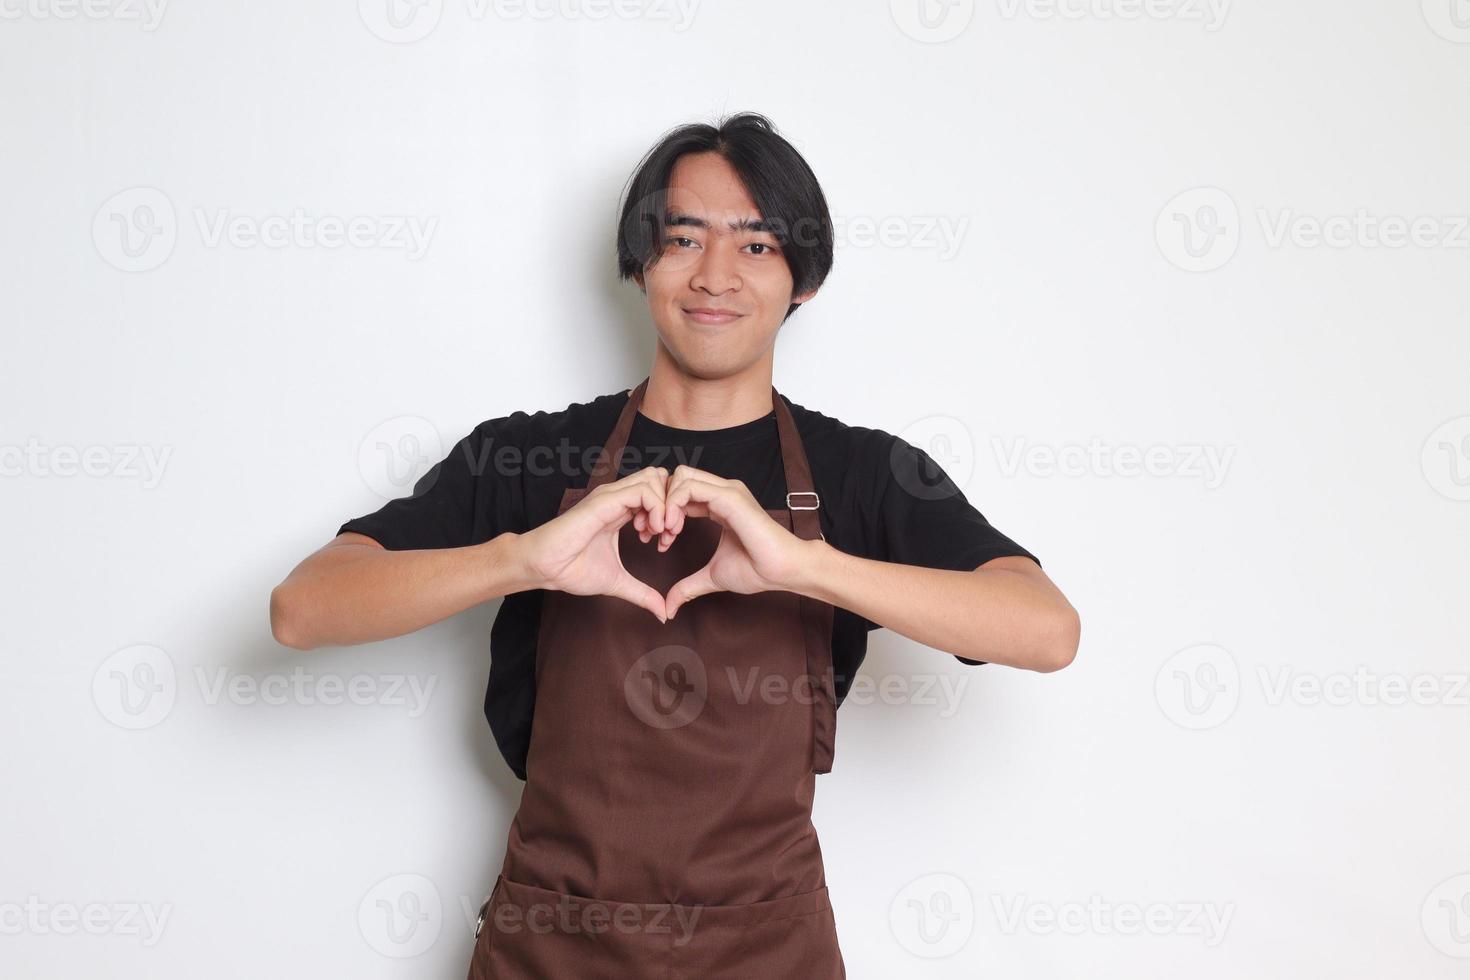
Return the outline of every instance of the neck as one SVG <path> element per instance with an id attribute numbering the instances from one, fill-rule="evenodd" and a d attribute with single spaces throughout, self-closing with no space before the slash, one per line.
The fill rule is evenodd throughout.
<path id="1" fill-rule="evenodd" d="M 649 381 L 639 408 L 640 413 L 658 423 L 679 429 L 708 430 L 725 428 L 756 420 L 770 414 L 773 408 L 772 398 L 771 361 L 767 358 L 738 373 L 714 377 L 698 377 L 684 371 L 665 355 L 656 358 L 649 374 Z"/>

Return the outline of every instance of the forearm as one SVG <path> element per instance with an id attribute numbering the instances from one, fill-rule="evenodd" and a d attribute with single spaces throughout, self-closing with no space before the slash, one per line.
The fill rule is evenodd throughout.
<path id="1" fill-rule="evenodd" d="M 517 543 L 520 535 L 508 532 L 481 544 L 458 548 L 390 551 L 372 544 L 338 543 L 320 550 L 301 563 L 270 595 L 272 629 L 278 641 L 295 649 L 310 650 L 321 646 L 358 644 L 406 634 L 489 600 L 534 586 L 526 577 Z"/>
<path id="2" fill-rule="evenodd" d="M 954 571 L 879 561 L 847 554 L 819 540 L 801 543 L 806 552 L 790 590 L 842 607 L 931 648 L 975 660 L 1040 671 L 1056 670 L 1070 662 L 1077 648 L 1078 623 L 1075 610 L 1048 581 L 1006 568 L 984 567 L 971 571 Z"/>

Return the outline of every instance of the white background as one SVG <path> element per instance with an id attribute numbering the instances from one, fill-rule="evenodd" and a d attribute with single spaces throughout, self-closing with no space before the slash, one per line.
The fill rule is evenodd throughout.
<path id="1" fill-rule="evenodd" d="M 393 23 L 381 3 L 241 3 L 68 7 L 64 0 L 0 0 L 0 314 L 0 453 L 5 520 L 0 969 L 7 977 L 463 977 L 474 910 L 495 876 L 519 790 L 480 715 L 494 603 L 396 641 L 302 654 L 273 644 L 267 592 L 346 518 L 377 508 L 482 418 L 565 405 L 631 385 L 647 373 L 654 339 L 638 293 L 612 275 L 616 196 L 640 155 L 669 126 L 748 108 L 769 114 L 818 172 L 840 228 L 836 266 L 821 295 L 783 328 L 775 384 L 796 401 L 842 420 L 902 434 L 935 455 L 992 523 L 1036 553 L 1082 614 L 1084 641 L 1074 666 L 1053 675 L 962 665 L 885 630 L 874 633 L 864 675 L 900 693 L 842 707 L 834 773 L 820 779 L 816 816 L 849 975 L 855 978 L 1460 977 L 1470 962 L 1470 797 L 1464 613 L 1470 504 L 1466 190 L 1470 9 L 1465 0 L 1121 4 L 1003 0 L 915 3 L 626 2 L 616 8 L 434 1 Z M 367 219 L 365 244 L 331 247 L 302 233 L 272 247 L 211 231 L 222 218 L 247 231 L 298 210 L 309 221 Z M 368 705 L 259 695 L 300 667 L 309 683 L 368 684 Z M 395 215 L 432 229 L 424 250 L 397 247 Z M 963 685 L 957 703 L 917 695 L 929 680 Z M 417 898 L 426 918 L 414 929 L 385 917 Z M 434 685 L 425 704 L 400 703 L 404 679 Z M 1149 472 L 1128 471 L 1129 453 L 1150 450 Z"/>

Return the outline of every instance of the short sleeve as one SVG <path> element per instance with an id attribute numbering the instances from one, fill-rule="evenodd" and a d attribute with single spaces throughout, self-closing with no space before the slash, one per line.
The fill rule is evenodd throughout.
<path id="1" fill-rule="evenodd" d="M 373 537 L 387 550 L 413 550 L 463 547 L 477 542 L 477 531 L 487 514 L 493 513 L 493 499 L 496 493 L 494 468 L 487 465 L 491 444 L 491 423 L 486 421 L 458 441 L 447 454 L 417 481 L 410 495 L 389 501 L 376 511 L 350 520 L 340 526 L 338 533 L 350 531 Z"/>
<path id="2" fill-rule="evenodd" d="M 893 435 L 886 458 L 879 470 L 879 486 L 872 543 L 875 556 L 881 560 L 940 569 L 970 571 L 993 559 L 1008 556 L 1022 556 L 1041 564 L 1036 556 L 993 526 L 969 501 L 941 466 L 926 452 Z M 975 666 L 985 662 L 957 657 L 961 662 Z M 869 630 L 879 627 L 867 620 Z"/>

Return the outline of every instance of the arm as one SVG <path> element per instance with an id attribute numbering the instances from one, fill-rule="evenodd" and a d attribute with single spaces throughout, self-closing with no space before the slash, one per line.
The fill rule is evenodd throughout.
<path id="1" fill-rule="evenodd" d="M 663 596 L 629 574 L 621 563 L 617 545 L 620 528 L 631 521 L 643 537 L 662 531 L 663 493 L 667 470 L 649 466 L 619 480 L 599 486 L 558 517 L 524 533 L 506 531 L 482 543 L 454 547 L 390 550 L 368 535 L 345 531 L 300 563 L 270 595 L 272 633 L 281 644 L 302 650 L 372 641 L 406 634 L 493 598 L 530 589 L 551 589 L 579 595 L 609 595 L 625 599 L 664 619 Z"/>
<path id="2" fill-rule="evenodd" d="M 788 590 L 839 606 L 929 646 L 970 659 L 1046 672 L 1061 669 L 1073 661 L 1081 635 L 1079 615 L 1035 561 L 1021 555 L 998 556 L 967 572 L 865 558 L 845 553 L 821 539 L 803 540 L 768 516 L 743 483 L 683 465 L 675 469 L 666 498 L 666 536 L 680 532 L 686 515 L 712 517 L 726 530 L 708 564 L 675 583 L 669 591 L 669 616 L 674 617 L 683 604 L 705 594 L 725 590 L 746 594 L 766 590 Z"/>
<path id="3" fill-rule="evenodd" d="M 801 553 L 788 589 L 852 611 L 924 645 L 970 659 L 1043 672 L 1058 670 L 1073 662 L 1080 640 L 1080 616 L 1044 571 L 1028 558 L 1016 556 L 997 557 L 970 571 L 954 571 L 880 561 L 847 554 L 821 540 L 800 541 Z"/>
<path id="4" fill-rule="evenodd" d="M 532 587 L 518 544 L 520 536 L 509 531 L 481 544 L 452 548 L 391 551 L 366 535 L 345 531 L 301 562 L 270 594 L 271 631 L 279 643 L 302 651 L 322 646 L 363 643 L 406 634 L 493 598 Z"/>

